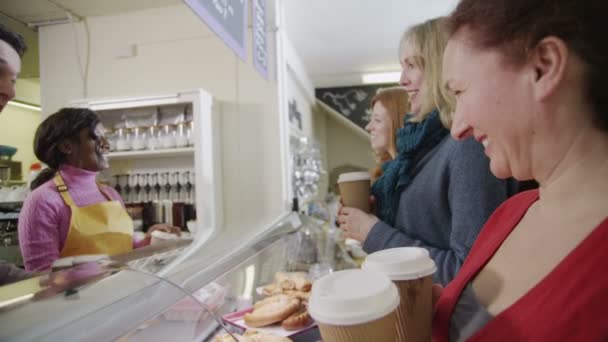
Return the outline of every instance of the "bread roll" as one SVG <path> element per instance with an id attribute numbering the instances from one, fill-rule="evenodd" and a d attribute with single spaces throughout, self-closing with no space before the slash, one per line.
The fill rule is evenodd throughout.
<path id="1" fill-rule="evenodd" d="M 244 314 L 244 320 L 247 325 L 251 327 L 263 327 L 281 321 L 289 316 L 300 307 L 300 300 L 296 298 L 291 298 L 285 299 L 281 297 L 279 299 L 257 307 L 250 313 Z"/>

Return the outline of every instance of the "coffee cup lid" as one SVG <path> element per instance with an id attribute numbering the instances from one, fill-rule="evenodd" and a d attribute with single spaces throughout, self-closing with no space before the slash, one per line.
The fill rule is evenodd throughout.
<path id="1" fill-rule="evenodd" d="M 309 313 L 318 323 L 333 325 L 353 325 L 365 323 L 381 318 L 392 312 L 399 304 L 400 300 L 397 288 L 386 276 L 378 272 L 366 270 L 353 269 L 335 272 L 318 279 L 313 285 L 309 306 Z"/>
<path id="2" fill-rule="evenodd" d="M 346 173 L 340 174 L 340 175 L 337 182 L 340 183 L 344 182 L 348 182 L 364 180 L 370 180 L 371 178 L 370 174 L 367 172 L 348 172 L 350 173 Z"/>
<path id="3" fill-rule="evenodd" d="M 417 279 L 433 274 L 436 270 L 436 266 L 433 260 L 431 259 L 427 250 L 419 247 L 398 247 L 379 251 L 368 255 L 365 260 L 362 266 L 363 269 L 376 271 L 384 274 L 393 281 Z"/>

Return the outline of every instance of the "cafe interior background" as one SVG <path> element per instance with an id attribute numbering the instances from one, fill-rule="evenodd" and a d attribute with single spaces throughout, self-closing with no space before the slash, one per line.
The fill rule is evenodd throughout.
<path id="1" fill-rule="evenodd" d="M 156 183 L 167 172 L 165 183 L 189 183 L 197 194 L 192 196 L 197 218 L 191 227 L 192 246 L 165 267 L 162 274 L 192 292 L 206 282 L 192 280 L 191 267 L 202 270 L 228 260 L 236 264 L 242 260 L 232 254 L 243 252 L 285 222 L 297 227 L 312 217 L 318 226 L 330 226 L 334 213 L 330 204 L 339 172 L 371 169 L 374 163 L 365 126 L 369 119 L 369 102 L 377 88 L 398 83 L 397 47 L 401 34 L 409 26 L 450 12 L 457 0 L 225 0 L 5 0 L 0 3 L 0 22 L 23 35 L 28 45 L 17 87 L 17 96 L 0 116 L 0 144 L 18 148 L 12 160 L 20 163 L 21 169 L 2 181 L 2 211 L 2 259 L 20 264 L 14 216 L 25 193 L 8 193 L 27 182 L 31 165 L 37 162 L 32 150 L 33 133 L 42 119 L 64 106 L 87 106 L 99 111 L 114 143 L 110 157 L 111 169 L 104 175 L 107 182 L 122 189 L 121 195 L 132 197 L 127 202 L 143 201 L 133 196 L 137 184 L 140 190 L 153 183 L 147 176 L 144 184 L 127 176 L 157 174 Z M 186 143 L 131 146 L 117 148 L 120 137 L 149 133 L 149 126 L 157 125 L 162 135 L 164 119 L 173 134 L 187 134 Z M 9 162 L 2 156 L 0 168 Z M 295 209 L 304 215 L 289 214 Z M 256 273 L 256 282 L 265 275 Z M 127 184 L 132 193 L 123 192 Z M 252 278 L 250 270 L 242 276 Z"/>

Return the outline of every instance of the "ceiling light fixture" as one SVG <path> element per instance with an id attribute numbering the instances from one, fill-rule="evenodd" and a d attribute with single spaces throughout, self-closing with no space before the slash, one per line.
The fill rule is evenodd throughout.
<path id="1" fill-rule="evenodd" d="M 18 107 L 36 111 L 41 111 L 41 107 L 36 105 L 26 103 L 18 101 L 8 101 L 8 104 L 11 105 Z"/>
<path id="2" fill-rule="evenodd" d="M 392 83 L 398 83 L 400 78 L 401 72 L 397 71 L 393 72 L 386 72 L 370 73 L 366 73 L 362 75 L 362 84 L 369 84 Z"/>
<path id="3" fill-rule="evenodd" d="M 72 22 L 72 18 L 68 17 L 64 18 L 56 18 L 52 19 L 27 22 L 27 27 L 38 29 L 36 28 L 53 25 L 67 24 Z"/>

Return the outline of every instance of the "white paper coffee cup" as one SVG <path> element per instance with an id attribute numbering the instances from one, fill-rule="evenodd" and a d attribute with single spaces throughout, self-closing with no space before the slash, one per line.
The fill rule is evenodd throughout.
<path id="1" fill-rule="evenodd" d="M 361 267 L 366 270 L 376 271 L 384 274 L 396 284 L 400 294 L 400 304 L 397 313 L 397 341 L 429 341 L 431 337 L 432 309 L 432 276 L 436 271 L 436 266 L 426 249 L 417 247 L 401 247 L 379 251 L 368 255 Z"/>
<path id="2" fill-rule="evenodd" d="M 318 279 L 313 285 L 309 306 L 309 312 L 319 326 L 323 341 L 354 342 L 374 341 L 383 342 L 394 342 L 397 336 L 396 327 L 396 309 L 399 304 L 399 296 L 396 286 L 385 276 L 378 272 L 357 269 L 335 272 Z"/>

